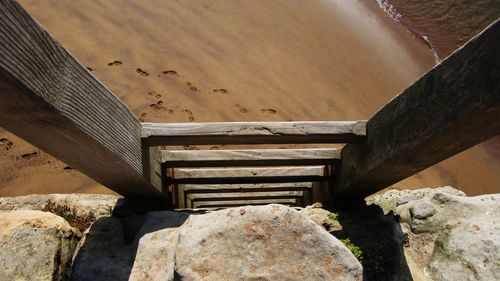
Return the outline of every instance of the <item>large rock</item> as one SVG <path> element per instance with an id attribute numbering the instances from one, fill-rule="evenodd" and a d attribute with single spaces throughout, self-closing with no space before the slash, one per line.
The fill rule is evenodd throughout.
<path id="1" fill-rule="evenodd" d="M 380 207 L 386 214 L 391 211 L 396 213 L 396 208 L 401 205 L 403 205 L 411 201 L 414 201 L 422 198 L 432 193 L 439 192 L 446 193 L 458 196 L 467 196 L 464 192 L 449 186 L 434 188 L 426 188 L 411 190 L 392 190 L 385 192 L 385 193 L 370 197 L 366 200 L 368 205 L 374 204 Z"/>
<path id="2" fill-rule="evenodd" d="M 97 217 L 106 216 L 110 216 L 116 204 L 120 197 L 111 195 L 91 194 L 73 194 L 36 194 L 24 196 L 10 197 L 0 197 L 0 210 L 43 210 L 49 201 L 55 204 L 68 206 L 70 209 L 75 210 L 78 215 L 85 214 L 92 212 Z"/>
<path id="3" fill-rule="evenodd" d="M 301 213 L 316 223 L 321 226 L 326 230 L 331 233 L 342 230 L 342 227 L 339 222 L 336 214 L 328 211 L 322 208 L 321 204 L 317 205 L 319 206 L 314 205 L 308 206 L 299 210 Z"/>
<path id="4" fill-rule="evenodd" d="M 15 211 L 0 211 L 0 280 L 67 280 L 70 272 L 72 255 L 81 234 L 78 230 L 72 227 L 62 218 L 53 214 L 46 212 L 27 210 L 17 210 Z"/>
<path id="5" fill-rule="evenodd" d="M 126 218 L 100 218 L 90 228 L 81 242 L 73 266 L 71 280 L 362 280 L 362 269 L 360 264 L 341 242 L 296 210 L 280 205 L 269 205 L 228 209 L 204 214 L 191 214 L 167 211 L 161 212 L 151 212 L 144 216 L 137 216 Z"/>
<path id="6" fill-rule="evenodd" d="M 371 201 L 384 206 L 396 206 L 392 209 L 400 216 L 401 226 L 406 236 L 405 255 L 414 280 L 500 280 L 500 227 L 499 223 L 500 213 L 500 194 L 466 197 L 462 192 L 447 187 L 439 189 L 430 189 L 411 191 L 394 191 L 376 197 Z"/>
<path id="7" fill-rule="evenodd" d="M 40 210 L 50 212 L 62 217 L 68 221 L 73 226 L 83 231 L 93 222 L 98 218 L 104 216 L 111 216 L 119 197 L 111 195 L 85 194 L 54 194 L 36 195 L 32 195 L 13 197 L 0 197 L 0 210 Z"/>
<path id="8" fill-rule="evenodd" d="M 178 242 L 179 228 L 187 218 L 189 214 L 167 211 L 161 212 L 151 212 L 144 216 L 137 216 L 125 218 L 105 217 L 98 219 L 85 234 L 84 238 L 80 241 L 78 249 L 74 259 L 71 280 L 80 281 L 90 280 L 94 281 L 105 280 L 173 280 L 174 272 L 174 257 Z"/>
<path id="9" fill-rule="evenodd" d="M 362 280 L 362 267 L 355 257 L 345 247 L 342 243 L 319 226 L 294 209 L 280 205 L 268 205 L 263 207 L 251 206 L 229 209 L 198 216 L 191 216 L 181 230 L 179 243 L 175 260 L 177 274 L 184 280 Z"/>

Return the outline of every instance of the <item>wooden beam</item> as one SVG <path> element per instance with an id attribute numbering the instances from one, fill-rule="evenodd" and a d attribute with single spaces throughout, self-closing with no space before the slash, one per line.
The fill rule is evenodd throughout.
<path id="1" fill-rule="evenodd" d="M 318 166 L 314 166 L 270 167 L 247 167 L 225 168 L 174 168 L 174 175 L 176 179 L 193 178 L 210 178 L 221 177 L 225 178 L 236 177 L 253 177 L 276 176 L 320 176 L 324 175 L 324 166 L 316 165 Z"/>
<path id="2" fill-rule="evenodd" d="M 145 142 L 149 145 L 197 145 L 220 144 L 281 144 L 304 143 L 354 143 L 362 141 L 366 134 L 366 121 L 306 121 L 304 122 L 223 122 L 201 123 L 142 123 L 142 136 Z"/>
<path id="3" fill-rule="evenodd" d="M 302 199 L 303 195 L 302 191 L 281 191 L 279 192 L 270 192 L 262 193 L 264 192 L 244 193 L 222 193 L 188 194 L 186 198 L 187 198 L 187 206 L 193 207 L 194 202 L 220 201 L 243 200 L 255 200 L 278 199 Z"/>
<path id="4" fill-rule="evenodd" d="M 214 205 L 205 207 L 205 206 L 194 208 L 180 208 L 174 210 L 178 211 L 209 211 L 226 208 L 231 208 L 240 207 L 243 205 L 237 204 L 227 204 L 223 205 Z M 292 207 L 297 205 L 296 204 L 289 203 L 283 202 L 281 203 L 274 203 Z M 252 206 L 258 206 L 269 205 L 269 203 L 253 203 Z"/>
<path id="5" fill-rule="evenodd" d="M 250 184 L 226 185 L 222 184 L 214 185 L 197 185 L 193 184 L 179 185 L 179 189 L 180 188 L 188 193 L 215 193 L 222 192 L 220 193 L 233 192 L 264 192 L 290 190 L 307 190 L 312 188 L 312 182 L 296 182 L 294 183 L 270 183 Z"/>
<path id="6" fill-rule="evenodd" d="M 203 193 L 187 194 L 187 199 L 193 201 L 211 201 L 232 200 L 236 200 L 238 199 L 243 200 L 243 198 L 252 198 L 252 199 L 264 197 L 273 197 L 271 198 L 278 197 L 282 197 L 293 198 L 302 197 L 303 195 L 302 191 L 277 191 L 273 192 L 243 192 L 221 193 Z"/>
<path id="7" fill-rule="evenodd" d="M 297 205 L 297 199 L 267 199 L 263 200 L 236 200 L 220 201 L 198 202 L 193 202 L 193 208 L 207 208 L 228 207 L 235 207 L 249 205 L 259 205 L 276 204 Z"/>
<path id="8" fill-rule="evenodd" d="M 346 145 L 342 151 L 342 162 L 337 173 L 335 192 L 338 196 L 360 198 L 373 193 L 410 176 L 500 133 L 500 21 L 498 20 L 487 28 L 393 99 L 370 119 L 367 124 L 368 137 L 362 143 Z"/>
<path id="9" fill-rule="evenodd" d="M 221 177 L 209 178 L 183 178 L 179 179 L 175 178 L 167 178 L 167 183 L 170 184 L 204 184 L 208 185 L 225 184 L 240 184 L 263 183 L 291 183 L 308 181 L 313 182 L 330 181 L 334 179 L 332 176 L 265 176 L 261 177 L 231 177 L 225 178 Z"/>
<path id="10" fill-rule="evenodd" d="M 340 148 L 326 148 L 324 149 L 259 149 L 237 150 L 162 150 L 162 162 L 166 164 L 168 168 L 179 167 L 226 167 L 249 166 L 283 166 L 287 165 L 291 166 L 304 165 L 331 165 L 340 159 Z"/>
<path id="11" fill-rule="evenodd" d="M 326 181 L 331 180 L 331 176 L 324 176 L 324 166 L 295 166 L 293 167 L 268 167 L 264 168 L 260 167 L 230 168 L 174 168 L 174 178 L 168 178 L 167 182 L 173 184 L 228 184 L 261 183 L 283 183 L 317 181 Z"/>
<path id="12" fill-rule="evenodd" d="M 275 183 L 245 184 L 229 185 L 225 184 L 211 185 L 203 185 L 183 184 L 177 185 L 176 191 L 178 199 L 177 203 L 179 207 L 187 206 L 187 201 L 190 194 L 209 194 L 232 193 L 244 194 L 251 193 L 256 193 L 285 192 L 299 192 L 312 190 L 313 182 L 298 182 L 296 183 Z"/>
<path id="13" fill-rule="evenodd" d="M 143 159 L 141 144 L 141 125 L 125 105 L 94 77 L 37 23 L 30 16 L 15 0 L 2 0 L 0 6 L 0 126 L 29 142 L 84 173 L 98 182 L 123 195 L 148 197 L 161 195 L 160 191 L 149 182 L 150 176 L 144 176 Z"/>

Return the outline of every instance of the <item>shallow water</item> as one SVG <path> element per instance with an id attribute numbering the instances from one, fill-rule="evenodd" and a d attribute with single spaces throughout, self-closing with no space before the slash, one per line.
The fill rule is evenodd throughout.
<path id="1" fill-rule="evenodd" d="M 437 61 L 441 60 L 463 44 L 495 20 L 500 17 L 500 0 L 434 0 L 430 1 L 426 0 L 376 0 L 379 4 L 391 17 L 407 27 L 414 35 L 428 45 L 432 50 Z"/>

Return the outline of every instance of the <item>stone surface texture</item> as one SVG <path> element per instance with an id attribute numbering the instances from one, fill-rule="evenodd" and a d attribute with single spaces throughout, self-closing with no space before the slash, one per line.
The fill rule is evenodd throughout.
<path id="1" fill-rule="evenodd" d="M 75 210 L 77 215 L 81 216 L 92 212 L 97 217 L 106 216 L 110 216 L 117 202 L 120 197 L 111 195 L 89 194 L 35 194 L 33 195 L 10 197 L 0 197 L 0 210 L 43 210 L 47 203 L 51 202 L 55 204 L 68 206 L 71 210 Z"/>
<path id="2" fill-rule="evenodd" d="M 316 203 L 310 206 L 308 206 L 300 210 L 300 214 L 301 213 L 322 227 L 329 232 L 333 232 L 342 230 L 342 227 L 337 219 L 334 219 L 336 215 L 322 208 L 321 204 Z"/>
<path id="3" fill-rule="evenodd" d="M 431 189 L 396 191 L 392 191 L 376 196 L 370 201 L 393 211 L 399 215 L 401 227 L 406 237 L 404 252 L 414 280 L 500 280 L 500 194 L 496 194 L 468 197 L 461 192 L 450 187 L 436 189 Z"/>
<path id="4" fill-rule="evenodd" d="M 79 231 L 68 224 L 64 219 L 51 213 L 31 210 L 17 210 L 13 211 L 0 211 L 0 280 L 67 280 L 70 273 L 72 256 L 81 235 Z"/>
<path id="5" fill-rule="evenodd" d="M 75 257 L 71 280 L 108 280 L 112 278 L 123 280 L 362 280 L 362 266 L 343 244 L 319 226 L 296 210 L 282 205 L 261 206 L 234 208 L 202 214 L 190 214 L 178 212 L 151 212 L 146 215 L 126 218 L 99 218 L 88 231 L 79 246 L 79 250 Z"/>
<path id="6" fill-rule="evenodd" d="M 318 204 L 302 208 L 291 208 L 283 205 L 249 206 L 206 212 L 190 212 L 158 211 L 141 214 L 127 211 L 126 205 L 122 205 L 115 196 L 88 195 L 33 195 L 20 197 L 0 198 L 0 280 L 225 280 L 348 280 L 391 281 L 500 280 L 500 194 L 467 197 L 464 193 L 451 187 L 432 189 L 390 191 L 367 199 L 368 205 L 348 212 L 339 212 L 336 218 Z M 50 210 L 61 210 L 60 206 L 78 222 L 79 216 L 88 217 L 89 213 L 95 214 L 93 224 L 82 233 L 70 225 L 70 221 L 47 210 L 48 205 Z M 361 264 L 339 240 L 347 238 L 362 251 Z M 114 207 L 123 208 L 121 212 L 113 212 Z"/>
<path id="7" fill-rule="evenodd" d="M 184 280 L 362 280 L 362 267 L 355 257 L 345 247 L 342 243 L 319 226 L 294 209 L 280 205 L 269 205 L 261 207 L 248 206 L 224 210 L 200 216 L 191 216 L 181 230 L 180 239 L 175 260 L 177 274 Z"/>

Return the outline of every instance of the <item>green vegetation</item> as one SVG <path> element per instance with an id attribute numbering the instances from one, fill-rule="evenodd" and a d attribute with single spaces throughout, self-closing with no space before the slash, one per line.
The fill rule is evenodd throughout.
<path id="1" fill-rule="evenodd" d="M 358 246 L 351 242 L 349 238 L 345 238 L 347 239 L 340 239 L 340 240 L 353 254 L 358 260 L 358 261 L 362 262 L 363 260 L 363 255 L 362 251 Z"/>
<path id="2" fill-rule="evenodd" d="M 338 214 L 336 213 L 329 213 L 328 216 L 329 219 L 338 221 Z"/>

